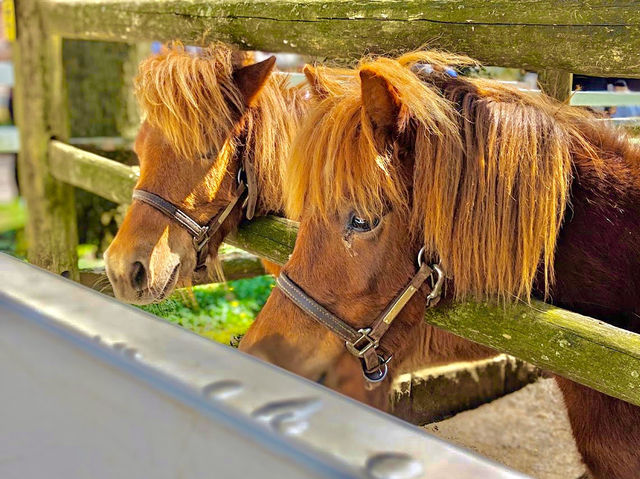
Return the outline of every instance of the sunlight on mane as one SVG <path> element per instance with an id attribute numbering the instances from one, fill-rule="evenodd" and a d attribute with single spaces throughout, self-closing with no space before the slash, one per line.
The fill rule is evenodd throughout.
<path id="1" fill-rule="evenodd" d="M 186 161 L 194 161 L 204 156 L 226 152 L 217 159 L 221 172 L 226 171 L 228 162 L 241 146 L 242 162 L 252 164 L 259 184 L 258 211 L 283 211 L 282 186 L 285 165 L 299 120 L 307 107 L 300 88 L 290 88 L 287 76 L 271 75 L 252 106 L 247 109 L 241 94 L 233 79 L 233 70 L 242 66 L 239 52 L 222 43 L 215 43 L 195 53 L 186 50 L 182 43 L 176 42 L 164 47 L 161 53 L 141 62 L 135 82 L 136 95 L 147 121 L 159 130 L 178 155 Z M 243 132 L 244 144 L 238 146 L 236 139 Z"/>
<path id="2" fill-rule="evenodd" d="M 583 110 L 566 106 L 542 95 L 534 95 L 488 80 L 466 77 L 453 78 L 442 73 L 421 79 L 409 69 L 415 63 L 428 63 L 437 67 L 475 65 L 474 61 L 465 57 L 430 51 L 418 51 L 395 59 L 377 58 L 362 61 L 355 73 L 340 69 L 317 68 L 319 83 L 329 93 L 310 113 L 296 139 L 286 183 L 287 212 L 293 217 L 311 215 L 326 220 L 346 205 L 369 217 L 380 215 L 389 204 L 394 210 L 407 213 L 412 231 L 422 236 L 429 251 L 439 258 L 448 275 L 454 278 L 455 296 L 484 298 L 496 295 L 503 300 L 529 299 L 537 272 L 543 271 L 544 285 L 537 285 L 547 293 L 553 281 L 554 250 L 568 203 L 573 174 L 572 161 L 590 162 L 596 175 L 605 168 L 600 147 L 607 142 L 622 150 L 627 148 L 623 135 L 593 121 L 593 115 Z M 413 180 L 401 178 L 398 149 L 378 150 L 373 129 L 362 105 L 358 71 L 364 69 L 373 71 L 392 85 L 405 113 L 400 123 L 400 143 L 404 138 L 412 149 L 407 155 L 413 162 Z"/>

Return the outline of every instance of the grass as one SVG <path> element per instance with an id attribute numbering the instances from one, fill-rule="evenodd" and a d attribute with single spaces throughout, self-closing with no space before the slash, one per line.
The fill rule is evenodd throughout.
<path id="1" fill-rule="evenodd" d="M 22 228 L 26 221 L 26 214 L 24 206 L 18 199 L 7 203 L 0 203 L 0 234 L 2 234 Z"/>
<path id="2" fill-rule="evenodd" d="M 26 221 L 26 212 L 23 203 L 19 199 L 6 203 L 0 203 L 0 251 L 18 257 L 24 257 L 26 253 L 26 247 L 24 239 L 24 225 Z"/>
<path id="3" fill-rule="evenodd" d="M 139 307 L 144 310 L 220 343 L 232 344 L 236 336 L 244 334 L 264 304 L 275 284 L 273 277 L 269 276 L 261 276 L 255 278 L 233 281 L 226 283 L 196 286 L 190 290 L 183 290 L 179 291 L 166 300 L 160 303 Z"/>

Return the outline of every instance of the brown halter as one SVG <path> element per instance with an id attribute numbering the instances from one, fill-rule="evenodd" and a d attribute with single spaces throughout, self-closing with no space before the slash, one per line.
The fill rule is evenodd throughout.
<path id="1" fill-rule="evenodd" d="M 204 225 L 200 224 L 177 206 L 154 193 L 139 189 L 133 190 L 132 199 L 141 201 L 151 206 L 177 222 L 191 234 L 194 248 L 196 252 L 197 258 L 195 270 L 198 271 L 204 268 L 208 252 L 206 248 L 211 237 L 215 234 L 243 196 L 248 191 L 247 197 L 241 206 L 247 209 L 247 217 L 255 209 L 255 202 L 249 207 L 247 203 L 255 196 L 248 185 L 252 183 L 251 178 L 245 177 L 243 168 L 240 168 L 237 179 L 238 185 L 232 199 L 227 206 Z"/>
<path id="2" fill-rule="evenodd" d="M 440 298 L 445 277 L 438 263 L 430 266 L 423 262 L 424 247 L 418 253 L 418 271 L 400 294 L 391 301 L 370 327 L 357 330 L 319 304 L 283 272 L 277 278 L 276 283 L 280 290 L 294 303 L 315 320 L 332 331 L 344 340 L 347 351 L 361 360 L 365 378 L 372 383 L 378 383 L 385 379 L 388 371 L 388 362 L 392 359 L 392 355 L 386 355 L 378 350 L 382 338 L 402 309 L 428 278 L 433 277 L 433 287 L 426 299 L 428 307 L 435 305 Z"/>

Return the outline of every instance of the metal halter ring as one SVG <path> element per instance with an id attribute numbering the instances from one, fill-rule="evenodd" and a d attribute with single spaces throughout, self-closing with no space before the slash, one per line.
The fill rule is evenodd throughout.
<path id="1" fill-rule="evenodd" d="M 372 383 L 378 383 L 383 381 L 386 377 L 388 373 L 388 363 L 391 361 L 392 357 L 391 355 L 388 359 L 384 359 L 382 355 L 377 355 L 380 363 L 378 368 L 371 372 L 367 372 L 363 367 L 363 374 L 366 380 Z"/>
<path id="2" fill-rule="evenodd" d="M 431 302 L 440 298 L 445 279 L 445 275 L 443 270 L 439 263 L 435 263 L 429 266 L 433 269 L 433 275 L 432 273 L 433 281 L 432 290 L 426 298 L 427 307 L 428 305 L 429 307 Z M 418 267 L 422 267 L 424 260 L 425 247 L 423 246 L 420 250 L 418 254 L 417 259 Z"/>

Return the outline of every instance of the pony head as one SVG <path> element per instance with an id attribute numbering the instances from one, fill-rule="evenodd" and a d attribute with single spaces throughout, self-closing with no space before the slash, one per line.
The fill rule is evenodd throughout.
<path id="1" fill-rule="evenodd" d="M 300 218 L 300 230 L 294 251 L 283 271 L 311 297 L 356 330 L 370 325 L 416 274 L 418 252 L 424 247 L 424 260 L 439 264 L 449 280 L 446 296 L 460 298 L 529 299 L 534 288 L 545 293 L 553 283 L 554 248 L 567 207 L 572 175 L 572 155 L 593 156 L 593 151 L 580 128 L 591 120 L 588 115 L 542 96 L 534 96 L 496 82 L 452 75 L 449 68 L 475 63 L 469 58 L 422 50 L 395 59 L 383 58 L 362 61 L 353 80 L 340 83 L 332 70 L 309 70 L 307 74 L 324 96 L 304 122 L 294 144 L 286 185 L 286 203 L 289 216 Z M 239 347 L 312 379 L 331 374 L 338 362 L 357 361 L 345 349 L 344 341 L 314 320 L 276 288 Z M 405 306 L 382 340 L 380 348 L 394 355 L 393 364 L 400 366 L 415 345 L 430 288 L 426 282 Z"/>
<path id="2" fill-rule="evenodd" d="M 189 52 L 181 44 L 173 44 L 161 53 L 142 62 L 135 83 L 136 94 L 145 116 L 134 147 L 140 162 L 140 177 L 135 189 L 153 193 L 172 203 L 200 224 L 205 224 L 231 202 L 238 186 L 237 179 L 241 165 L 249 164 L 256 169 L 265 168 L 286 152 L 274 143 L 274 137 L 289 135 L 292 129 L 285 119 L 289 115 L 284 95 L 285 81 L 272 78 L 275 57 L 250 65 L 243 65 L 238 54 L 225 45 L 215 44 L 196 53 Z M 160 300 L 170 294 L 176 286 L 190 284 L 197 260 L 192 238 L 188 231 L 175 221 L 148 204 L 134 199 L 114 240 L 105 253 L 106 270 L 117 297 L 128 302 L 142 304 Z M 207 249 L 207 273 L 214 271 L 217 249 L 225 235 L 238 225 L 243 215 L 241 200 L 210 240 Z M 279 189 L 279 172 L 257 186 L 262 189 L 260 197 L 274 197 L 273 189 Z M 257 210 L 264 209 L 264 203 L 257 202 Z M 261 161 L 258 166 L 255 160 L 258 156 Z"/>

